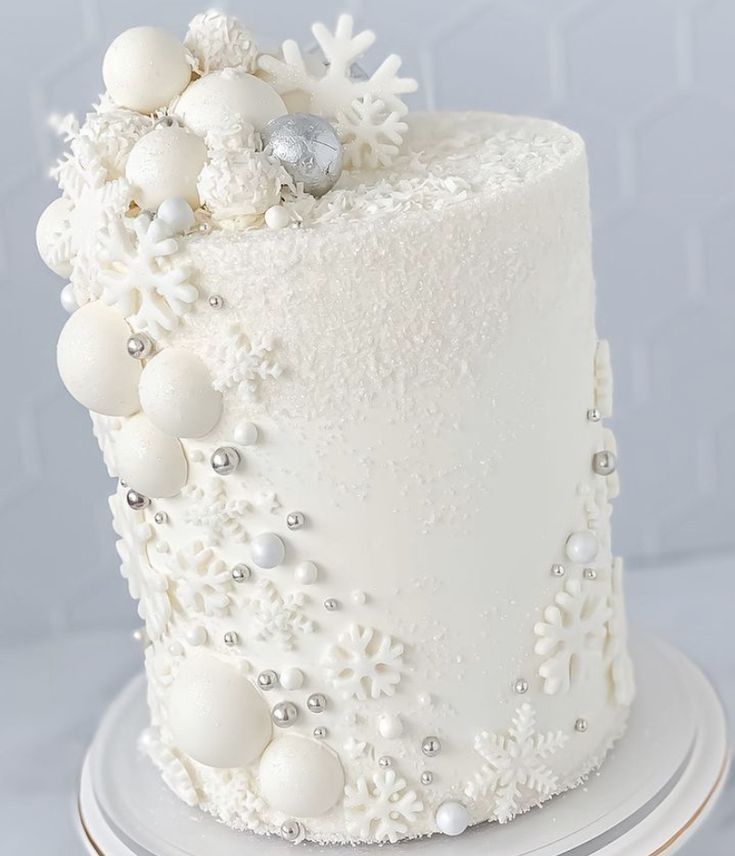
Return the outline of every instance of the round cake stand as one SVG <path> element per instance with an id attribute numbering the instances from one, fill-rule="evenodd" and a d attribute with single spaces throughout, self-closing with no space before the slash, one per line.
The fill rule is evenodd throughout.
<path id="1" fill-rule="evenodd" d="M 169 791 L 152 765 L 138 750 L 137 741 L 148 720 L 143 677 L 133 680 L 110 707 L 89 750 L 82 773 L 79 804 L 79 829 L 88 851 L 95 856 L 287 856 L 293 852 L 334 856 L 383 853 L 392 856 L 579 856 L 656 856 L 673 854 L 704 821 L 724 786 L 730 762 L 725 714 L 709 680 L 679 652 L 648 636 L 634 644 L 639 690 L 627 732 L 601 770 L 584 785 L 557 798 L 506 825 L 482 824 L 455 839 L 439 835 L 378 850 L 374 846 L 346 847 L 302 844 L 297 851 L 281 840 L 234 832 L 196 809 L 189 808 Z"/>

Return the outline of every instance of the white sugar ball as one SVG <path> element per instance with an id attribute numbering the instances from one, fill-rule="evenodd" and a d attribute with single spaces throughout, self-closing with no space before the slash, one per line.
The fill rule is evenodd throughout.
<path id="1" fill-rule="evenodd" d="M 116 104 L 143 113 L 150 113 L 165 106 L 185 89 L 191 78 L 191 70 L 184 45 L 173 35 L 157 27 L 144 26 L 129 29 L 117 37 L 108 48 L 103 61 L 103 78 L 109 94 Z"/>
<path id="2" fill-rule="evenodd" d="M 254 423 L 247 421 L 238 424 L 235 428 L 233 434 L 233 438 L 236 443 L 242 445 L 253 445 L 257 442 L 258 436 L 258 428 Z"/>
<path id="3" fill-rule="evenodd" d="M 263 533 L 253 538 L 251 544 L 251 552 L 254 563 L 259 567 L 265 569 L 271 569 L 276 567 L 282 563 L 285 557 L 285 546 L 281 538 L 277 535 L 273 533 Z"/>
<path id="4" fill-rule="evenodd" d="M 310 585 L 316 583 L 318 576 L 318 569 L 316 564 L 310 561 L 306 561 L 299 564 L 296 568 L 294 573 L 296 581 L 303 585 Z"/>
<path id="5" fill-rule="evenodd" d="M 593 560 L 597 555 L 599 548 L 599 543 L 596 534 L 589 530 L 584 530 L 572 533 L 567 540 L 566 545 L 566 553 L 569 559 L 575 563 L 582 564 Z"/>
<path id="6" fill-rule="evenodd" d="M 132 488 L 150 498 L 165 498 L 175 496 L 186 485 L 188 471 L 187 462 L 180 442 L 160 431 L 142 414 L 138 414 L 125 423 L 119 433 L 117 440 L 117 466 L 120 477 Z"/>
<path id="7" fill-rule="evenodd" d="M 67 313 L 71 315 L 79 308 L 72 283 L 67 283 L 61 291 L 60 294 L 60 301 L 62 306 Z"/>
<path id="8" fill-rule="evenodd" d="M 271 119 L 287 114 L 285 103 L 271 86 L 253 75 L 230 69 L 209 74 L 192 83 L 177 102 L 174 111 L 189 129 L 203 137 L 211 129 L 224 130 L 238 118 L 246 121 L 260 131 Z"/>
<path id="9" fill-rule="evenodd" d="M 55 258 L 53 250 L 61 234 L 68 229 L 68 222 L 72 209 L 72 203 L 67 199 L 62 197 L 55 200 L 46 208 L 39 219 L 36 229 L 36 243 L 39 254 L 46 265 L 59 276 L 67 278 L 71 275 L 72 269 L 71 261 L 66 258 Z"/>
<path id="10" fill-rule="evenodd" d="M 439 831 L 449 836 L 456 836 L 460 835 L 468 828 L 470 821 L 469 813 L 466 807 L 460 803 L 456 802 L 445 802 L 438 809 L 436 813 L 435 820 Z"/>
<path id="11" fill-rule="evenodd" d="M 92 302 L 79 309 L 67 321 L 60 335 L 57 346 L 57 366 L 63 382 L 70 393 L 77 401 L 94 412 L 109 416 L 129 416 L 139 411 L 138 386 L 141 370 L 140 363 L 130 357 L 126 348 L 131 330 L 118 311 L 99 302 Z"/>
<path id="12" fill-rule="evenodd" d="M 161 431 L 173 437 L 198 438 L 208 434 L 218 422 L 222 411 L 222 395 L 213 388 L 210 374 L 206 366 L 198 356 L 184 349 L 169 348 L 162 351 L 147 363 L 140 378 L 139 391 L 141 406 L 148 419 Z"/>
<path id="13" fill-rule="evenodd" d="M 398 739 L 404 732 L 404 727 L 402 719 L 399 715 L 384 714 L 380 718 L 378 724 L 378 729 L 381 736 L 387 739 Z"/>
<path id="14" fill-rule="evenodd" d="M 303 673 L 298 667 L 287 667 L 281 671 L 279 678 L 281 686 L 286 690 L 291 691 L 298 690 L 303 686 L 305 678 Z"/>
<path id="15" fill-rule="evenodd" d="M 198 654 L 185 660 L 172 684 L 168 699 L 168 724 L 177 747 L 198 762 L 214 768 L 231 768 L 245 766 L 259 757 L 271 739 L 272 727 L 269 708 L 260 694 L 246 677 L 227 664 L 208 654 Z"/>
<path id="16" fill-rule="evenodd" d="M 265 222 L 268 227 L 273 230 L 279 230 L 289 225 L 291 219 L 288 211 L 283 205 L 274 205 L 265 212 Z"/>
<path id="17" fill-rule="evenodd" d="M 155 210 L 170 198 L 175 197 L 183 199 L 194 209 L 199 208 L 200 204 L 197 188 L 197 179 L 205 163 L 207 155 L 206 147 L 202 139 L 183 128 L 175 126 L 158 126 L 135 143 L 131 151 L 126 166 L 126 177 L 133 186 L 135 200 L 141 208 Z"/>
<path id="18" fill-rule="evenodd" d="M 339 760 L 332 750 L 310 738 L 292 735 L 273 740 L 262 756 L 259 769 L 259 779 L 262 796 L 274 810 L 299 818 L 317 817 L 329 811 L 342 797 L 344 785 L 344 774 Z"/>
<path id="19" fill-rule="evenodd" d="M 182 234 L 192 229 L 196 221 L 193 210 L 187 201 L 180 197 L 172 197 L 164 201 L 159 207 L 157 213 L 157 218 L 169 226 L 173 234 Z"/>

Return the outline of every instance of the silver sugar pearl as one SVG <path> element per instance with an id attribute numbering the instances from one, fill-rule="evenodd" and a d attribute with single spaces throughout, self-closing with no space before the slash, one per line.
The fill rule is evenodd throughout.
<path id="1" fill-rule="evenodd" d="M 434 736 L 424 738 L 422 742 L 421 749 L 423 754 L 428 757 L 434 757 L 438 755 L 441 750 L 441 744 L 438 738 Z"/>
<path id="2" fill-rule="evenodd" d="M 614 473 L 616 469 L 616 457 L 613 452 L 605 451 L 599 451 L 593 455 L 592 464 L 593 471 L 600 476 L 608 476 Z"/>
<path id="3" fill-rule="evenodd" d="M 269 691 L 275 688 L 279 683 L 279 679 L 277 673 L 273 670 L 265 670 L 257 675 L 257 684 L 260 689 L 264 691 Z"/>
<path id="4" fill-rule="evenodd" d="M 343 165 L 343 147 L 332 125 L 322 117 L 306 113 L 296 113 L 272 119 L 262 130 L 261 135 L 265 152 L 276 158 L 296 183 L 302 183 L 305 192 L 316 197 L 322 196 L 334 187 L 341 174 Z"/>
<path id="5" fill-rule="evenodd" d="M 552 575 L 558 577 L 562 577 L 565 573 L 565 569 L 563 565 L 558 563 L 552 564 L 551 571 Z"/>
<path id="6" fill-rule="evenodd" d="M 208 302 L 209 306 L 213 309 L 217 309 L 218 310 L 224 308 L 224 298 L 220 295 L 213 295 L 209 297 Z"/>
<path id="7" fill-rule="evenodd" d="M 239 644 L 239 634 L 234 631 L 229 631 L 224 634 L 224 641 L 227 646 L 235 646 Z"/>
<path id="8" fill-rule="evenodd" d="M 234 582 L 239 583 L 248 581 L 251 577 L 251 569 L 246 565 L 241 563 L 236 565 L 232 568 L 231 575 Z"/>
<path id="9" fill-rule="evenodd" d="M 596 569 L 587 567 L 589 568 L 584 568 L 583 575 L 586 580 L 593 581 L 597 579 L 597 573 Z"/>
<path id="10" fill-rule="evenodd" d="M 137 360 L 142 360 L 148 358 L 153 352 L 154 348 L 154 344 L 150 337 L 144 333 L 135 333 L 127 339 L 127 351 L 130 356 Z"/>
<path id="11" fill-rule="evenodd" d="M 329 598 L 324 601 L 324 608 L 328 611 L 336 611 L 339 607 L 339 602 L 333 598 Z"/>
<path id="12" fill-rule="evenodd" d="M 211 225 L 207 222 L 203 222 L 198 225 L 197 229 L 200 233 L 205 234 L 209 233 L 211 230 Z"/>
<path id="13" fill-rule="evenodd" d="M 168 522 L 168 514 L 164 511 L 158 511 L 154 516 L 155 523 L 160 525 Z"/>
<path id="14" fill-rule="evenodd" d="M 588 729 L 588 724 L 587 720 L 583 718 L 578 718 L 575 723 L 575 730 L 580 733 L 585 733 Z"/>
<path id="15" fill-rule="evenodd" d="M 592 408 L 587 411 L 587 420 L 591 422 L 597 422 L 601 421 L 602 417 L 600 410 L 596 408 Z"/>
<path id="16" fill-rule="evenodd" d="M 210 461 L 212 469 L 219 475 L 223 476 L 232 474 L 236 470 L 240 463 L 240 455 L 238 451 L 232 447 L 220 447 L 213 452 Z"/>
<path id="17" fill-rule="evenodd" d="M 433 773 L 429 771 L 426 771 L 421 774 L 421 784 L 427 786 L 432 784 L 433 780 Z"/>
<path id="18" fill-rule="evenodd" d="M 287 820 L 280 826 L 280 833 L 283 840 L 289 843 L 299 843 L 302 839 L 304 835 L 304 831 L 302 826 L 297 820 Z"/>
<path id="19" fill-rule="evenodd" d="M 288 513 L 286 520 L 287 527 L 291 530 L 296 530 L 302 528 L 305 524 L 305 517 L 303 513 L 299 511 Z"/>
<path id="20" fill-rule="evenodd" d="M 518 678 L 515 682 L 513 686 L 513 691 L 517 694 L 522 695 L 527 693 L 529 689 L 529 684 L 527 680 L 523 678 Z"/>
<path id="21" fill-rule="evenodd" d="M 274 723 L 277 727 L 284 728 L 288 728 L 294 725 L 298 718 L 298 708 L 291 702 L 285 701 L 277 704 L 272 708 L 271 716 Z"/>
<path id="22" fill-rule="evenodd" d="M 392 766 L 393 762 L 391 758 L 387 756 L 383 756 L 378 759 L 378 765 L 382 768 L 388 768 Z"/>
<path id="23" fill-rule="evenodd" d="M 327 737 L 327 729 L 324 727 L 318 727 L 313 730 L 313 736 L 318 739 L 323 739 Z"/>
<path id="24" fill-rule="evenodd" d="M 323 713 L 326 709 L 328 705 L 327 699 L 322 693 L 316 693 L 309 696 L 306 703 L 308 709 L 311 713 L 318 714 Z"/>
<path id="25" fill-rule="evenodd" d="M 126 500 L 130 508 L 136 511 L 140 511 L 146 508 L 150 505 L 150 499 L 142 494 L 132 489 L 127 491 Z"/>

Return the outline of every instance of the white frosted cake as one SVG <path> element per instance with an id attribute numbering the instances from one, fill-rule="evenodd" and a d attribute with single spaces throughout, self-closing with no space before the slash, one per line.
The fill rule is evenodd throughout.
<path id="1" fill-rule="evenodd" d="M 586 154 L 580 137 L 549 121 L 475 113 L 408 115 L 400 96 L 414 88 L 392 56 L 370 76 L 354 63 L 373 41 L 343 15 L 335 32 L 314 26 L 321 54 L 285 41 L 282 53 L 261 53 L 245 27 L 212 11 L 194 18 L 184 43 L 153 27 L 128 30 L 113 43 L 103 63 L 107 93 L 81 126 L 69 117 L 58 122 L 72 149 L 55 170 L 62 192 L 38 223 L 39 251 L 55 272 L 70 279 L 61 299 L 71 314 L 58 343 L 59 372 L 72 395 L 89 409 L 109 473 L 120 481 L 110 501 L 123 571 L 143 621 L 151 725 L 140 743 L 179 797 L 236 829 L 318 842 L 389 842 L 441 832 L 453 836 L 480 822 L 504 822 L 585 780 L 624 731 L 634 691 L 622 592 L 622 563 L 610 549 L 610 501 L 618 494 L 614 437 L 602 420 L 611 414 L 612 379 L 607 344 L 596 337 Z"/>

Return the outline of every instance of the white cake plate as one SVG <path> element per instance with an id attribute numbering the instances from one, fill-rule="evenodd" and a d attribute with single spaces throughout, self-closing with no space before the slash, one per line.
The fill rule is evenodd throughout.
<path id="1" fill-rule="evenodd" d="M 279 839 L 234 832 L 198 810 L 187 807 L 170 792 L 151 763 L 137 750 L 137 740 L 147 721 L 144 680 L 137 677 L 110 706 L 87 755 L 82 774 L 79 805 L 79 829 L 89 853 L 98 856 L 288 856 L 294 854 L 417 856 L 654 856 L 674 854 L 704 821 L 724 786 L 730 762 L 725 714 L 709 680 L 683 655 L 661 642 L 647 636 L 634 644 L 639 690 L 628 731 L 599 773 L 584 786 L 559 797 L 504 826 L 483 824 L 456 838 L 438 836 L 383 848 L 301 845 L 297 851 Z"/>

